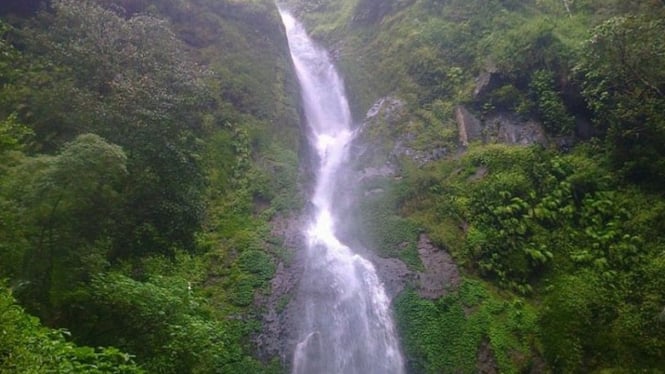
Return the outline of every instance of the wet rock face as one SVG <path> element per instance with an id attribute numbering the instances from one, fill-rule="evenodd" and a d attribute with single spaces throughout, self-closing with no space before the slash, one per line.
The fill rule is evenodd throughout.
<path id="1" fill-rule="evenodd" d="M 524 146 L 536 144 L 546 145 L 548 141 L 543 125 L 533 120 L 525 120 L 514 114 L 505 112 L 490 113 L 481 121 L 463 106 L 458 106 L 455 111 L 458 128 L 460 145 L 467 147 L 469 143 L 476 141 L 480 141 L 484 143 L 498 143 L 514 145 L 524 145 Z"/>
<path id="2" fill-rule="evenodd" d="M 448 252 L 433 245 L 430 240 L 426 235 L 422 234 L 419 239 L 418 246 L 418 251 L 420 259 L 426 271 L 417 273 L 418 287 L 418 292 L 422 298 L 436 299 L 446 295 L 450 292 L 456 290 L 460 283 L 460 275 L 457 265 Z"/>
<path id="3" fill-rule="evenodd" d="M 460 275 L 457 265 L 448 252 L 434 245 L 426 235 L 421 234 L 418 243 L 418 254 L 425 270 L 417 272 L 409 270 L 405 263 L 395 258 L 382 258 L 370 252 L 366 254 L 376 267 L 377 273 L 384 284 L 387 295 L 392 299 L 400 293 L 409 283 L 414 286 L 421 297 L 429 299 L 435 299 L 445 296 L 458 289 L 461 281 Z"/>
<path id="4" fill-rule="evenodd" d="M 358 135 L 352 145 L 353 149 L 351 153 L 356 170 L 355 174 L 348 177 L 354 177 L 363 182 L 378 178 L 388 178 L 398 174 L 398 170 L 393 153 L 384 142 L 388 142 L 386 138 L 390 138 L 392 131 L 404 120 L 405 102 L 395 97 L 385 97 L 376 101 L 368 111 L 364 120 L 358 130 Z"/>
<path id="5" fill-rule="evenodd" d="M 547 139 L 545 136 L 545 131 L 540 123 L 532 120 L 523 120 L 514 115 L 507 113 L 497 113 L 488 115 L 484 122 L 484 128 L 485 140 L 490 143 L 501 143 L 518 145 L 547 144 Z"/>
<path id="6" fill-rule="evenodd" d="M 375 256 L 371 259 L 384 286 L 387 295 L 391 300 L 401 292 L 405 288 L 406 284 L 415 278 L 415 274 L 407 268 L 406 264 L 400 260 L 395 258 L 382 258 Z"/>
<path id="7" fill-rule="evenodd" d="M 278 262 L 275 274 L 271 282 L 271 291 L 269 295 L 257 295 L 255 302 L 256 308 L 265 310 L 262 317 L 262 332 L 253 338 L 261 358 L 267 361 L 277 356 L 286 368 L 290 365 L 295 338 L 294 334 L 297 330 L 298 311 L 302 309 L 302 305 L 298 305 L 294 297 L 301 277 L 304 270 L 304 259 L 302 255 L 304 246 L 304 238 L 301 230 L 302 224 L 301 219 L 292 217 L 278 217 L 272 221 L 272 236 L 283 239 L 283 249 L 288 253 Z"/>
<path id="8" fill-rule="evenodd" d="M 539 123 L 532 120 L 523 120 L 514 115 L 507 113 L 496 113 L 488 116 L 484 122 L 484 137 L 486 142 L 491 143 L 500 143 L 516 145 L 528 145 L 539 144 L 543 145 L 547 144 L 547 140 L 543 126 Z"/>
<path id="9" fill-rule="evenodd" d="M 385 97 L 376 101 L 368 111 L 360 129 L 360 134 L 356 146 L 361 150 L 355 153 L 360 164 L 383 168 L 391 168 L 393 176 L 399 173 L 396 166 L 400 163 L 396 161 L 404 157 L 411 159 L 417 165 L 421 166 L 440 159 L 450 154 L 451 150 L 446 147 L 423 149 L 416 149 L 413 145 L 417 134 L 403 130 L 404 124 L 409 121 L 406 104 L 403 100 L 395 97 Z"/>
<path id="10" fill-rule="evenodd" d="M 499 72 L 497 67 L 490 63 L 485 69 L 475 80 L 475 86 L 473 94 L 474 99 L 478 100 L 484 97 L 493 90 L 499 87 L 504 82 Z"/>
<path id="11" fill-rule="evenodd" d="M 405 156 L 420 165 L 445 157 L 449 152 L 445 149 L 433 149 L 426 152 L 414 150 L 408 146 L 411 134 L 398 134 L 398 138 L 394 140 L 392 147 L 380 156 L 376 157 L 378 145 L 370 143 L 382 140 L 368 138 L 362 133 L 373 131 L 372 127 L 381 126 L 385 127 L 396 126 L 401 121 L 405 120 L 405 102 L 395 97 L 386 97 L 378 100 L 369 110 L 364 121 L 359 142 L 365 144 L 357 145 L 359 151 L 354 154 L 357 164 L 365 165 L 349 177 L 360 181 L 359 186 L 362 190 L 363 185 L 373 186 L 375 181 L 398 179 L 400 174 L 398 159 Z M 422 297 L 436 299 L 457 288 L 460 282 L 459 271 L 451 256 L 444 250 L 434 246 L 426 235 L 420 235 L 417 245 L 419 255 L 425 271 L 420 272 L 410 271 L 403 262 L 394 258 L 383 258 L 370 254 L 370 260 L 376 265 L 378 274 L 385 284 L 388 295 L 392 298 L 404 289 L 407 283 L 413 284 Z M 468 133 L 472 135 L 473 140 L 481 134 L 481 123 L 464 108 L 460 106 L 459 111 L 473 127 Z M 363 190 L 361 198 L 385 193 L 384 189 L 374 187 Z M 374 162 L 367 162 L 371 158 Z"/>
<path id="12" fill-rule="evenodd" d="M 443 158 L 450 154 L 450 150 L 446 147 L 439 147 L 426 150 L 417 150 L 407 145 L 413 140 L 407 135 L 397 141 L 390 155 L 391 158 L 398 159 L 405 156 L 414 161 L 416 165 L 421 166 L 426 164 Z"/>
<path id="13" fill-rule="evenodd" d="M 469 143 L 470 142 L 482 139 L 482 123 L 463 106 L 459 105 L 455 110 L 455 117 L 458 125 L 459 143 L 464 147 L 468 147 Z"/>
<path id="14" fill-rule="evenodd" d="M 385 97 L 376 101 L 372 107 L 367 112 L 365 120 L 365 124 L 373 125 L 371 124 L 378 120 L 387 124 L 393 124 L 401 119 L 405 105 L 405 102 L 398 98 L 394 97 Z"/>
<path id="15" fill-rule="evenodd" d="M 489 341 L 486 339 L 482 341 L 477 353 L 476 368 L 476 373 L 483 374 L 495 374 L 499 373 L 499 369 L 498 365 L 491 348 Z"/>

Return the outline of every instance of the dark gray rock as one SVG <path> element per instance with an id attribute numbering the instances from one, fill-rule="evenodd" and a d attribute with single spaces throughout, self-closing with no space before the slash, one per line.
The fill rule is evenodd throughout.
<path id="1" fill-rule="evenodd" d="M 496 88 L 500 86 L 502 80 L 497 68 L 492 64 L 488 64 L 484 71 L 475 79 L 476 86 L 475 86 L 473 95 L 474 99 L 478 99 L 483 97 L 490 92 Z"/>
<path id="2" fill-rule="evenodd" d="M 446 295 L 451 291 L 456 290 L 460 283 L 460 276 L 458 268 L 451 256 L 444 250 L 433 245 L 430 240 L 426 235 L 422 234 L 419 239 L 418 246 L 418 251 L 420 259 L 426 271 L 417 273 L 418 284 L 418 292 L 422 298 L 436 299 Z"/>
<path id="3" fill-rule="evenodd" d="M 407 145 L 409 142 L 408 135 L 398 139 L 390 153 L 390 157 L 393 159 L 398 159 L 403 157 L 407 157 L 413 161 L 416 165 L 421 166 L 426 164 L 443 158 L 450 153 L 449 149 L 446 147 L 440 147 L 423 150 L 415 149 Z"/>
<path id="4" fill-rule="evenodd" d="M 391 133 L 393 128 L 403 121 L 405 103 L 400 99 L 392 97 L 385 97 L 376 101 L 368 111 L 364 120 L 358 130 L 358 135 L 353 142 L 351 154 L 355 168 L 355 175 L 348 176 L 364 182 L 377 178 L 392 177 L 398 173 L 390 153 L 390 145 L 385 145 L 387 134 Z"/>
<path id="5" fill-rule="evenodd" d="M 414 279 L 415 275 L 407 267 L 405 263 L 398 259 L 394 258 L 383 258 L 376 256 L 372 256 L 371 259 L 377 271 L 379 277 L 383 283 L 386 294 L 391 300 L 403 290 L 408 282 Z"/>
<path id="6" fill-rule="evenodd" d="M 434 245 L 426 235 L 422 234 L 419 238 L 418 249 L 419 257 L 425 270 L 421 272 L 416 272 L 409 270 L 404 262 L 395 258 L 382 258 L 370 253 L 368 257 L 376 267 L 377 273 L 384 284 L 387 295 L 392 299 L 402 291 L 408 283 L 414 284 L 421 298 L 436 299 L 446 295 L 450 292 L 457 290 L 461 281 L 459 270 L 456 264 L 448 252 Z"/>
<path id="7" fill-rule="evenodd" d="M 576 137 L 582 140 L 587 140 L 596 137 L 603 135 L 596 127 L 594 127 L 592 123 L 587 120 L 579 118 L 576 118 L 575 133 Z"/>
<path id="8" fill-rule="evenodd" d="M 376 178 L 385 178 L 394 176 L 396 173 L 395 167 L 391 164 L 387 163 L 377 167 L 367 167 L 361 170 L 357 174 L 357 179 L 360 181 L 370 180 Z"/>
<path id="9" fill-rule="evenodd" d="M 459 135 L 459 142 L 461 146 L 466 147 L 472 142 L 481 140 L 485 143 L 498 143 L 514 145 L 530 145 L 537 144 L 546 145 L 548 140 L 542 125 L 534 120 L 520 118 L 518 115 L 506 112 L 495 112 L 486 115 L 482 122 L 466 109 L 463 105 L 459 105 L 455 110 L 455 114 Z"/>
<path id="10" fill-rule="evenodd" d="M 458 130 L 459 142 L 463 147 L 467 147 L 470 142 L 477 141 L 482 139 L 482 125 L 480 121 L 463 106 L 460 105 L 455 108 L 455 114 Z"/>
<path id="11" fill-rule="evenodd" d="M 391 168 L 393 175 L 398 175 L 395 165 L 399 164 L 398 160 L 404 157 L 411 159 L 415 164 L 420 166 L 442 158 L 450 154 L 450 150 L 446 147 L 441 147 L 425 149 L 417 149 L 412 146 L 416 138 L 416 134 L 394 129 L 399 125 L 403 125 L 408 119 L 405 112 L 405 102 L 395 97 L 385 97 L 376 101 L 374 105 L 367 112 L 366 117 L 360 129 L 360 135 L 357 139 L 356 145 L 360 150 L 355 153 L 357 164 L 366 167 L 370 165 L 375 169 Z"/>
<path id="12" fill-rule="evenodd" d="M 369 125 L 378 120 L 389 124 L 394 122 L 400 120 L 403 114 L 403 110 L 406 103 L 398 98 L 388 96 L 377 100 L 368 111 L 364 123 L 365 125 Z"/>
<path id="13" fill-rule="evenodd" d="M 279 357 L 282 363 L 286 368 L 290 364 L 295 338 L 294 333 L 297 329 L 297 311 L 302 309 L 296 303 L 294 297 L 304 270 L 304 260 L 303 256 L 304 238 L 301 229 L 303 223 L 299 218 L 278 216 L 272 222 L 272 235 L 283 240 L 283 249 L 287 252 L 278 263 L 275 274 L 271 282 L 271 292 L 267 295 L 257 295 L 255 299 L 256 308 L 265 310 L 262 319 L 263 330 L 253 340 L 257 347 L 259 356 L 266 361 L 274 357 Z"/>
<path id="14" fill-rule="evenodd" d="M 486 339 L 484 339 L 481 344 L 477 352 L 476 369 L 475 373 L 482 374 L 495 374 L 499 373 L 499 369 L 498 364 L 494 355 L 491 348 L 490 342 Z"/>
<path id="15" fill-rule="evenodd" d="M 538 122 L 531 120 L 524 120 L 511 113 L 492 113 L 487 116 L 483 124 L 483 138 L 486 143 L 499 143 L 515 145 L 531 145 L 536 144 L 547 145 L 547 138 L 543 126 Z"/>

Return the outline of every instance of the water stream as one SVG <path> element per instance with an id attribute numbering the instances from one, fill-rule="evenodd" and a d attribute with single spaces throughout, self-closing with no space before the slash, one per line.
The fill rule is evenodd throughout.
<path id="1" fill-rule="evenodd" d="M 338 186 L 354 182 L 339 179 L 347 165 L 348 151 L 354 136 L 349 108 L 342 81 L 325 50 L 317 46 L 308 36 L 301 24 L 288 12 L 280 10 L 286 28 L 291 54 L 300 84 L 306 119 L 311 133 L 310 142 L 318 157 L 315 188 L 311 200 L 313 207 L 312 219 L 305 231 L 307 242 L 306 266 L 299 291 L 305 305 L 299 316 L 299 336 L 293 359 L 293 374 L 335 373 L 352 374 L 404 374 L 404 366 L 390 309 L 390 302 L 372 264 L 339 240 L 335 232 L 335 223 L 345 218 L 335 216 L 335 207 L 340 197 Z"/>

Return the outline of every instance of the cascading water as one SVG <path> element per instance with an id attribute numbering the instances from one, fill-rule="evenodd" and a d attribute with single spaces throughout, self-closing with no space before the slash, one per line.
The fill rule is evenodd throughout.
<path id="1" fill-rule="evenodd" d="M 307 240 L 307 261 L 298 296 L 305 300 L 305 307 L 300 316 L 299 336 L 293 359 L 293 374 L 337 373 L 352 374 L 400 374 L 405 371 L 390 311 L 388 299 L 372 263 L 355 253 L 335 236 L 335 221 L 343 218 L 334 216 L 335 201 L 338 197 L 336 185 L 350 182 L 337 180 L 345 166 L 348 148 L 354 136 L 351 126 L 351 117 L 342 82 L 329 58 L 328 54 L 311 40 L 302 26 L 288 12 L 280 10 L 286 28 L 291 54 L 300 83 L 306 118 L 312 134 L 311 142 L 319 157 L 315 188 L 311 201 L 314 208 L 313 217 L 305 232 Z"/>

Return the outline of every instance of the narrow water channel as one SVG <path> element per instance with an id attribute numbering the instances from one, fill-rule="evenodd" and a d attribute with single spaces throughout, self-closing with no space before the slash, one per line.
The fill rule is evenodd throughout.
<path id="1" fill-rule="evenodd" d="M 390 309 L 390 301 L 372 263 L 360 256 L 337 238 L 335 231 L 336 223 L 346 219 L 335 215 L 335 199 L 339 198 L 338 186 L 354 182 L 339 179 L 346 167 L 350 144 L 354 137 L 350 112 L 343 83 L 326 51 L 318 46 L 310 39 L 302 25 L 288 12 L 280 10 L 286 28 L 290 50 L 299 81 L 306 118 L 311 134 L 310 141 L 317 157 L 316 183 L 311 200 L 314 210 L 308 224 L 304 229 L 307 242 L 307 262 L 299 291 L 301 300 L 306 300 L 305 307 L 299 316 L 299 340 L 293 358 L 293 374 L 337 373 L 352 374 L 404 374 L 404 365 Z"/>

